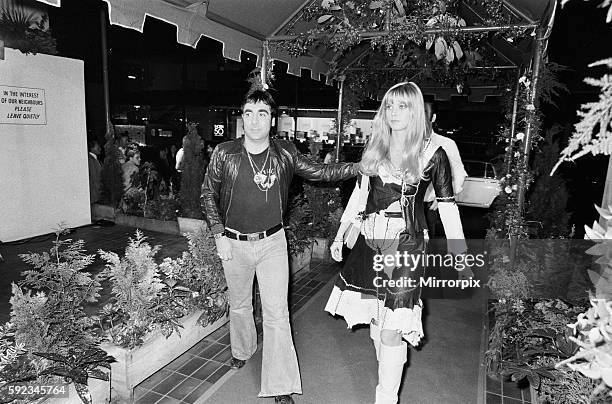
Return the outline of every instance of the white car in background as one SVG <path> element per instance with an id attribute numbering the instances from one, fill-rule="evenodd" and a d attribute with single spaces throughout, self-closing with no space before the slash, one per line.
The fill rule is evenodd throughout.
<path id="1" fill-rule="evenodd" d="M 456 201 L 458 205 L 482 208 L 489 208 L 501 191 L 500 182 L 497 178 L 496 172 L 494 166 L 489 162 L 470 160 L 463 161 L 465 169 L 468 175 L 464 183 L 462 192 L 455 196 Z"/>

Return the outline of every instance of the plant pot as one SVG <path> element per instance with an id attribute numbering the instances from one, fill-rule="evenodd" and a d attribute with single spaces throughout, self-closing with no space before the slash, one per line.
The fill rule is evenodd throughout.
<path id="1" fill-rule="evenodd" d="M 313 248 L 314 240 L 305 250 L 295 255 L 291 255 L 289 259 L 290 265 L 290 269 L 292 276 L 301 271 L 306 272 L 310 270 L 310 265 L 312 257 L 313 252 Z"/>
<path id="2" fill-rule="evenodd" d="M 115 223 L 121 225 L 132 227 L 144 230 L 155 231 L 168 234 L 180 235 L 180 233 L 177 221 L 165 221 L 137 216 L 128 215 L 116 213 Z"/>
<path id="3" fill-rule="evenodd" d="M 205 220 L 182 217 L 177 217 L 178 225 L 180 234 L 184 235 L 187 233 L 195 233 L 197 230 L 202 228 L 206 229 L 206 225 Z"/>
<path id="4" fill-rule="evenodd" d="M 329 247 L 328 239 L 324 238 L 315 237 L 314 240 L 313 250 L 312 254 L 312 258 L 324 260 L 329 260 L 331 257 Z"/>
<path id="5" fill-rule="evenodd" d="M 115 221 L 115 210 L 112 206 L 93 203 L 91 206 L 92 221 L 102 219 L 111 221 Z"/>
<path id="6" fill-rule="evenodd" d="M 203 311 L 199 310 L 183 318 L 179 322 L 182 326 L 180 334 L 174 333 L 167 339 L 157 330 L 149 335 L 142 346 L 132 349 L 123 348 L 110 343 L 105 343 L 100 347 L 117 360 L 111 365 L 112 373 L 112 393 L 113 399 L 117 398 L 121 402 L 133 402 L 133 389 L 144 380 L 164 367 L 204 338 L 223 325 L 230 319 L 226 316 L 207 326 L 203 327 L 196 323 Z"/>

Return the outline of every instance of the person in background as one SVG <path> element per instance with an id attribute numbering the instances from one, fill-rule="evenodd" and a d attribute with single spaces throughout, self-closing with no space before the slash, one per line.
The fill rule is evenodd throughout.
<path id="1" fill-rule="evenodd" d="M 133 183 L 133 176 L 139 172 L 139 168 L 141 160 L 140 152 L 137 146 L 129 146 L 126 151 L 126 157 L 127 161 L 122 164 L 123 177 L 124 191 L 127 193 L 130 189 L 138 187 L 138 184 Z"/>
<path id="2" fill-rule="evenodd" d="M 88 142 L 88 161 L 89 179 L 90 201 L 91 204 L 98 202 L 101 196 L 101 178 L 102 168 L 98 158 L 101 153 L 101 148 L 97 140 L 91 139 Z"/>
<path id="3" fill-rule="evenodd" d="M 425 111 L 428 136 L 431 141 L 431 146 L 437 147 L 438 146 L 442 147 L 446 153 L 450 164 L 453 189 L 455 196 L 462 191 L 464 182 L 467 176 L 467 173 L 464 168 L 458 148 L 454 140 L 436 133 L 432 128 L 437 117 L 433 103 L 425 102 Z M 438 210 L 438 203 L 432 183 L 426 190 L 424 200 L 424 204 L 428 229 L 427 233 L 429 238 L 439 238 L 444 237 L 444 231 Z"/>
<path id="4" fill-rule="evenodd" d="M 168 149 L 165 147 L 161 147 L 159 150 L 156 165 L 159 175 L 160 185 L 163 181 L 163 187 L 166 191 L 170 187 L 170 183 L 172 175 L 172 170 L 168 158 Z"/>
<path id="5" fill-rule="evenodd" d="M 125 131 L 120 134 L 118 141 L 118 148 L 121 154 L 119 158 L 120 165 L 126 162 L 127 158 L 126 154 L 129 143 L 129 135 L 127 131 Z"/>
<path id="6" fill-rule="evenodd" d="M 182 172 L 183 168 L 183 164 L 184 150 L 187 140 L 187 136 L 184 136 L 182 140 L 182 146 L 177 152 L 175 158 L 175 167 L 176 171 L 180 174 Z"/>

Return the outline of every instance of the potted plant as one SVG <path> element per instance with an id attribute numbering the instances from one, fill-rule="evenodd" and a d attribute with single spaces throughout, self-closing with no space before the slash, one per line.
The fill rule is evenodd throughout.
<path id="1" fill-rule="evenodd" d="M 0 400 L 26 399 L 31 400 L 46 397 L 50 394 L 40 389 L 34 389 L 27 397 L 13 394 L 15 385 L 24 384 L 55 386 L 58 394 L 65 398 L 68 394 L 67 388 L 77 391 L 72 396 L 73 400 L 77 398 L 84 403 L 103 402 L 108 396 L 108 383 L 92 383 L 92 378 L 108 381 L 108 374 L 100 368 L 109 368 L 113 358 L 100 348 L 101 337 L 94 330 L 95 319 L 85 312 L 85 305 L 97 302 L 101 288 L 100 279 L 84 270 L 93 262 L 94 256 L 84 254 L 84 241 L 60 240 L 63 230 L 59 229 L 50 251 L 40 254 L 34 253 L 22 254 L 21 258 L 34 268 L 23 272 L 24 279 L 19 285 L 13 284 L 12 289 L 10 322 L 0 328 Z"/>
<path id="2" fill-rule="evenodd" d="M 342 214 L 342 209 L 340 191 L 339 187 L 333 187 L 328 184 L 314 183 L 304 182 L 304 194 L 307 201 L 311 221 L 308 226 L 314 241 L 313 250 L 313 257 L 321 259 L 329 258 L 329 247 L 340 223 L 340 219 Z"/>
<path id="3" fill-rule="evenodd" d="M 176 213 L 178 209 L 178 203 L 173 194 L 163 195 L 160 191 L 160 184 L 158 180 L 158 173 L 154 164 L 148 162 L 143 164 L 141 170 L 133 174 L 132 183 L 138 185 L 129 189 L 123 196 L 123 201 L 119 210 L 114 219 L 116 223 L 132 227 L 148 230 L 157 231 L 169 234 L 180 234 L 178 225 L 176 219 Z"/>
<path id="4" fill-rule="evenodd" d="M 310 268 L 310 264 L 312 257 L 313 244 L 314 244 L 310 227 L 311 220 L 311 214 L 306 197 L 303 193 L 292 195 L 288 204 L 287 223 L 285 229 L 286 233 L 291 274 L 294 274 L 303 270 L 308 271 Z"/>
<path id="5" fill-rule="evenodd" d="M 202 138 L 198 135 L 197 126 L 194 122 L 187 125 L 187 134 L 183 142 L 183 156 L 181 178 L 181 185 L 179 194 L 180 208 L 180 214 L 178 218 L 179 228 L 182 235 L 188 232 L 192 232 L 201 227 L 205 226 L 200 202 L 201 188 L 204 179 L 206 164 L 203 154 L 203 148 L 204 144 Z"/>
<path id="6" fill-rule="evenodd" d="M 167 259 L 159 266 L 153 258 L 160 248 L 150 246 L 141 232 L 137 230 L 135 238 L 130 239 L 124 257 L 119 257 L 116 253 L 100 251 L 101 256 L 108 262 L 104 275 L 111 280 L 113 298 L 102 310 L 99 323 L 109 341 L 101 346 L 118 360 L 112 367 L 112 383 L 115 395 L 123 400 L 132 400 L 134 387 L 183 353 L 227 321 L 227 301 L 224 280 L 220 262 L 214 253 L 214 242 L 209 238 L 210 234 L 202 233 L 192 236 L 189 245 L 190 250 L 177 260 Z"/>

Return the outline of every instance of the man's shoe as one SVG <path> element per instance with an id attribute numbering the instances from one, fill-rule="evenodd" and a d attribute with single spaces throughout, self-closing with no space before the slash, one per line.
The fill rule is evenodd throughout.
<path id="1" fill-rule="evenodd" d="M 230 362 L 230 366 L 235 369 L 239 369 L 243 367 L 245 365 L 246 361 L 245 360 L 241 360 L 233 357 L 232 358 Z"/>
<path id="2" fill-rule="evenodd" d="M 280 395 L 275 397 L 275 403 L 290 404 L 295 404 L 293 399 L 292 399 L 290 395 Z"/>

